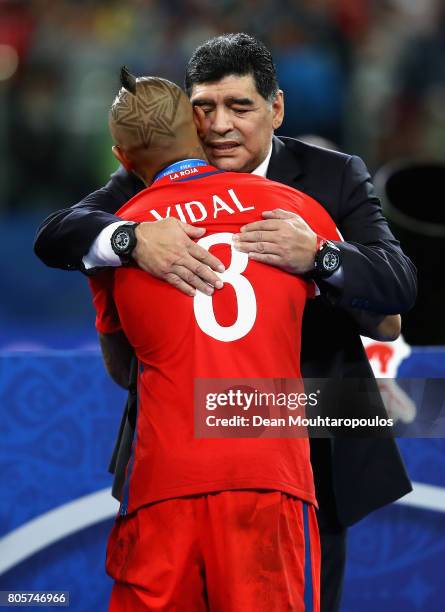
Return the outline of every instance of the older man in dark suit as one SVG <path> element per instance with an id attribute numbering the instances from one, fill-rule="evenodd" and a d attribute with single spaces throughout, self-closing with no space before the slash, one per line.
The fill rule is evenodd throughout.
<path id="1" fill-rule="evenodd" d="M 301 363 L 303 375 L 308 378 L 368 378 L 368 399 L 356 406 L 358 416 L 383 407 L 359 336 L 361 313 L 371 313 L 375 316 L 407 312 L 414 303 L 416 292 L 416 272 L 389 229 L 373 191 L 369 173 L 360 158 L 304 144 L 296 139 L 274 137 L 273 132 L 281 125 L 284 111 L 283 93 L 279 90 L 270 53 L 259 41 L 245 34 L 231 34 L 210 40 L 195 51 L 187 67 L 186 88 L 193 105 L 198 109 L 200 134 L 210 162 L 223 170 L 254 172 L 296 188 L 310 195 L 326 208 L 342 233 L 345 242 L 327 243 L 319 239 L 301 218 L 279 209 L 265 213 L 264 220 L 245 227 L 238 237 L 237 246 L 252 258 L 296 274 L 312 274 L 320 288 L 321 298 L 308 305 L 304 314 Z M 40 226 L 35 245 L 36 254 L 48 265 L 69 269 L 90 270 L 109 265 L 116 266 L 131 256 L 142 268 L 191 295 L 198 289 L 210 294 L 217 288 L 218 261 L 194 243 L 202 230 L 171 218 L 142 224 L 133 229 L 112 214 L 126 201 L 144 187 L 138 178 L 119 168 L 106 186 L 90 195 L 77 205 L 53 214 Z M 311 456 L 320 508 L 318 516 L 322 543 L 322 608 L 324 612 L 334 612 L 339 609 L 346 551 L 346 528 L 372 511 L 401 497 L 411 488 L 393 439 L 340 439 L 311 441 Z M 329 269 L 334 257 L 336 265 Z"/>

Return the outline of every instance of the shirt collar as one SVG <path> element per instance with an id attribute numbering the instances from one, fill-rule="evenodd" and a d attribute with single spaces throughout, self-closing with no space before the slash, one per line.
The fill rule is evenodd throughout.
<path id="1" fill-rule="evenodd" d="M 251 174 L 257 175 L 259 176 L 266 177 L 267 172 L 270 160 L 272 153 L 272 144 L 271 142 L 270 148 L 268 154 L 264 160 L 259 164 L 257 168 L 252 171 Z"/>

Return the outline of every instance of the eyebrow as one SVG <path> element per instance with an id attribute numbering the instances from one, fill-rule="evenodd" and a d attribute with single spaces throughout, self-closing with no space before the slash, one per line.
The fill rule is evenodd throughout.
<path id="1" fill-rule="evenodd" d="M 237 97 L 232 96 L 224 98 L 224 102 L 230 105 L 234 104 L 242 106 L 249 106 L 254 105 L 254 101 L 247 97 Z M 198 98 L 192 102 L 192 106 L 205 106 L 207 105 L 212 106 L 215 104 L 213 100 L 204 98 Z"/>

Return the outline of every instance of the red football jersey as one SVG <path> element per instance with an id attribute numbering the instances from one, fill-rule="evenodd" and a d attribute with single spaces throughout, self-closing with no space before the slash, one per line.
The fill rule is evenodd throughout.
<path id="1" fill-rule="evenodd" d="M 302 278 L 254 261 L 231 247 L 231 236 L 249 222 L 260 220 L 262 211 L 280 208 L 299 214 L 321 236 L 335 240 L 340 238 L 334 223 L 324 208 L 309 196 L 288 187 L 251 174 L 220 172 L 209 165 L 162 178 L 124 205 L 117 214 L 121 218 L 134 221 L 154 221 L 170 216 L 207 228 L 206 234 L 197 242 L 220 258 L 227 270 L 220 275 L 225 285 L 211 297 L 198 292 L 194 299 L 137 268 L 118 268 L 110 274 L 96 277 L 92 283 L 97 316 L 96 327 L 102 333 L 113 332 L 122 327 L 142 366 L 139 378 L 139 401 L 136 436 L 127 475 L 124 510 L 132 511 L 145 504 L 169 498 L 232 489 L 266 489 L 279 490 L 316 504 L 307 438 L 234 438 L 212 439 L 196 438 L 194 431 L 194 380 L 200 378 L 301 378 L 299 365 L 302 315 L 307 297 L 313 297 L 314 285 Z"/>

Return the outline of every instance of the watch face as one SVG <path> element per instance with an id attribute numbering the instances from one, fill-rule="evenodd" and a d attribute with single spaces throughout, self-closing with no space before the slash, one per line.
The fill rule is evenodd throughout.
<path id="1" fill-rule="evenodd" d="M 324 255 L 322 260 L 322 264 L 323 268 L 326 272 L 334 272 L 339 266 L 340 260 L 339 255 L 336 251 L 328 250 Z"/>
<path id="2" fill-rule="evenodd" d="M 115 248 L 121 252 L 125 252 L 128 248 L 130 244 L 130 236 L 128 232 L 129 231 L 123 230 L 115 234 L 114 239 L 114 244 Z"/>

